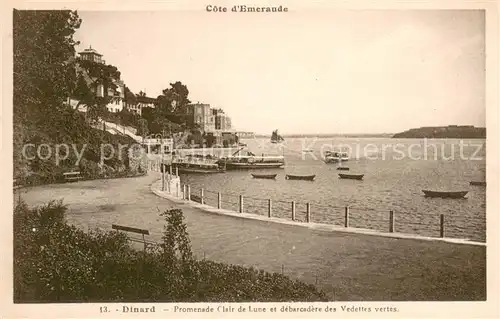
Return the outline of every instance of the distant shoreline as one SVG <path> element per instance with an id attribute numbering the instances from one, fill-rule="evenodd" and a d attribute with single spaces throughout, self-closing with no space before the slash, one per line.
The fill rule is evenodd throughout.
<path id="1" fill-rule="evenodd" d="M 395 134 L 393 133 L 382 133 L 378 134 L 291 134 L 287 135 L 287 134 L 280 135 L 284 138 L 315 138 L 313 137 L 322 138 L 347 138 L 366 137 L 370 137 L 377 138 L 375 137 L 386 138 L 390 138 Z M 262 134 L 255 134 L 254 137 L 257 138 L 271 138 L 271 135 Z"/>
<path id="2" fill-rule="evenodd" d="M 457 125 L 450 125 L 448 126 L 424 127 L 410 129 L 399 133 L 359 133 L 345 134 L 337 133 L 315 134 L 281 134 L 282 137 L 287 138 L 426 138 L 431 139 L 454 138 L 461 139 L 459 138 L 486 139 L 486 127 L 475 127 L 471 125 L 465 125 L 461 126 Z M 254 138 L 271 138 L 271 134 L 255 134 Z"/>
<path id="3" fill-rule="evenodd" d="M 423 127 L 412 129 L 399 133 L 393 135 L 392 138 L 428 138 L 432 139 L 449 138 L 455 138 L 486 139 L 486 127 L 475 127 L 471 125 L 464 126 L 452 125 L 448 126 L 428 127 Z"/>

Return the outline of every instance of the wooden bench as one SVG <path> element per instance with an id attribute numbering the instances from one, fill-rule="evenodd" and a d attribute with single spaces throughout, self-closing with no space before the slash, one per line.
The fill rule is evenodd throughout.
<path id="1" fill-rule="evenodd" d="M 120 231 L 130 232 L 140 234 L 142 235 L 142 240 L 136 238 L 132 238 L 128 237 L 129 240 L 137 242 L 140 242 L 144 244 L 144 250 L 146 250 L 147 246 L 156 244 L 155 242 L 151 241 L 145 239 L 145 235 L 150 235 L 150 234 L 149 230 L 132 227 L 127 226 L 123 226 L 115 224 L 112 224 L 112 229 Z"/>
<path id="2" fill-rule="evenodd" d="M 74 171 L 76 172 L 69 172 L 63 173 L 64 178 L 66 182 L 70 182 L 77 181 L 81 179 L 83 179 L 82 178 L 79 171 Z"/>

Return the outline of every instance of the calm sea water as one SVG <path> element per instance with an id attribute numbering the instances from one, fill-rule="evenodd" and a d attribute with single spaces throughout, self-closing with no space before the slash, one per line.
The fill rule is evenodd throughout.
<path id="1" fill-rule="evenodd" d="M 181 182 L 191 185 L 192 194 L 198 194 L 203 187 L 207 204 L 217 206 L 217 192 L 222 192 L 222 208 L 238 210 L 238 195 L 244 195 L 244 211 L 267 216 L 268 199 L 272 200 L 272 216 L 291 219 L 291 202 L 296 201 L 296 218 L 305 221 L 306 202 L 311 204 L 311 218 L 313 222 L 344 225 L 345 206 L 350 206 L 350 226 L 385 231 L 389 230 L 389 210 L 395 211 L 396 231 L 438 237 L 440 213 L 445 215 L 445 236 L 485 242 L 486 232 L 486 186 L 470 186 L 469 181 L 484 181 L 486 172 L 484 140 L 464 140 L 450 139 L 434 140 L 371 138 L 313 139 L 293 138 L 280 145 L 273 144 L 267 139 L 254 139 L 244 140 L 249 150 L 257 154 L 279 154 L 285 156 L 286 164 L 284 169 L 274 169 L 243 171 L 231 171 L 221 174 L 195 175 L 181 175 Z M 350 167 L 349 173 L 365 175 L 363 181 L 339 179 L 336 164 L 327 164 L 322 161 L 324 151 L 334 149 L 347 150 L 352 158 L 342 165 Z M 422 189 L 455 191 L 468 190 L 467 199 L 449 199 L 427 198 L 423 196 Z M 315 181 L 285 180 L 285 174 L 316 175 Z M 255 179 L 250 176 L 252 172 L 278 173 L 276 180 Z M 310 148 L 311 153 L 302 152 Z"/>

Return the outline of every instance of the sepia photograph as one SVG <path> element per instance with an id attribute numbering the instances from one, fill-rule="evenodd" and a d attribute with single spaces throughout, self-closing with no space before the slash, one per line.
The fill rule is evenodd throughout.
<path id="1" fill-rule="evenodd" d="M 398 302 L 485 302 L 497 297 L 488 295 L 487 274 L 487 245 L 493 244 L 487 231 L 498 231 L 488 218 L 487 208 L 497 215 L 499 206 L 489 206 L 490 187 L 498 187 L 498 145 L 491 145 L 490 136 L 499 132 L 488 125 L 487 111 L 487 11 L 483 9 L 359 9 L 308 7 L 300 9 L 290 4 L 200 3 L 195 10 L 95 10 L 69 6 L 56 9 L 11 8 L 12 74 L 5 75 L 12 79 L 12 138 L 1 142 L 12 145 L 12 157 L 2 166 L 12 166 L 12 207 L 4 207 L 6 215 L 12 210 L 12 275 L 10 297 L 14 305 L 51 304 L 95 304 L 93 314 L 113 316 L 151 313 L 190 316 L 201 313 L 313 315 L 319 313 L 396 315 L 402 311 Z M 491 147 L 495 157 L 486 157 Z"/>

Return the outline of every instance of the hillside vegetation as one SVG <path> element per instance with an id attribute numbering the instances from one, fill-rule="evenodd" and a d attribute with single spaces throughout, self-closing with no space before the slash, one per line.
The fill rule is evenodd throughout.
<path id="1" fill-rule="evenodd" d="M 76 12 L 66 11 L 21 11 L 15 10 L 13 34 L 14 54 L 13 147 L 14 177 L 23 184 L 33 184 L 54 182 L 61 178 L 61 172 L 79 170 L 88 178 L 104 177 L 118 174 L 125 175 L 131 173 L 127 153 L 129 149 L 122 149 L 123 156 L 117 156 L 101 161 L 101 146 L 106 144 L 107 152 L 118 154 L 119 145 L 131 145 L 135 142 L 127 136 L 117 136 L 91 127 L 93 109 L 100 109 L 109 101 L 95 99 L 88 113 L 83 114 L 73 109 L 65 103 L 70 96 L 90 96 L 90 90 L 82 80 L 82 75 L 77 70 L 77 61 L 74 57 L 76 44 L 73 37 L 81 22 Z M 110 72 L 104 72 L 103 77 L 115 75 L 118 70 L 111 68 Z M 79 162 L 77 153 L 83 150 L 83 155 Z M 56 157 L 56 147 L 59 147 L 59 161 Z"/>

